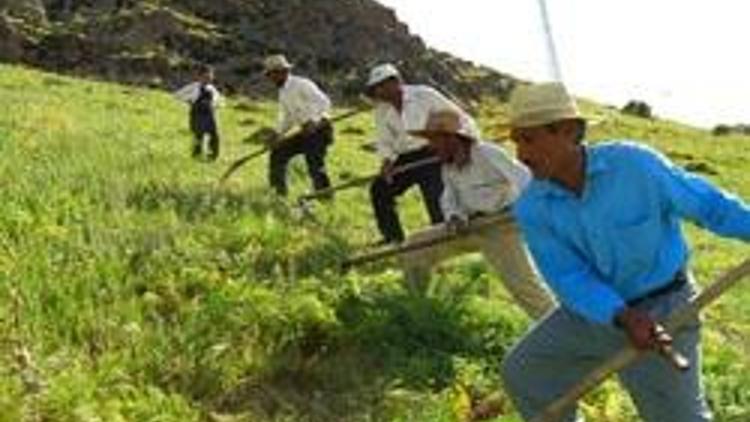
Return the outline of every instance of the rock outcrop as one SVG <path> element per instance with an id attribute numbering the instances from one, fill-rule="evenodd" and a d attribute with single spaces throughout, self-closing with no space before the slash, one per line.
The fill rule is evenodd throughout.
<path id="1" fill-rule="evenodd" d="M 0 38 L 0 58 L 7 61 L 23 62 L 55 71 L 99 76 L 111 80 L 171 88 L 185 80 L 194 64 L 207 61 L 216 67 L 218 80 L 225 90 L 254 95 L 268 94 L 272 89 L 260 76 L 262 58 L 269 53 L 284 52 L 295 64 L 298 71 L 314 78 L 328 90 L 342 97 L 360 93 L 367 70 L 376 63 L 387 61 L 398 63 L 408 80 L 434 84 L 468 102 L 486 94 L 504 98 L 515 83 L 513 78 L 430 49 L 399 20 L 393 11 L 372 0 L 136 0 L 0 0 Z"/>

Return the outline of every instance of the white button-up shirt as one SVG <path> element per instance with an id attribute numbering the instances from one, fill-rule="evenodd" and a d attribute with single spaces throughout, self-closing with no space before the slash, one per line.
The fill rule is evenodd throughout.
<path id="1" fill-rule="evenodd" d="M 195 81 L 181 88 L 173 93 L 174 97 L 181 101 L 193 104 L 198 98 L 200 94 L 200 88 L 202 83 Z M 214 85 L 209 83 L 210 84 L 206 84 L 206 90 L 210 92 L 212 101 L 212 106 L 216 107 L 220 105 L 221 101 L 221 97 L 218 91 Z"/>
<path id="2" fill-rule="evenodd" d="M 317 122 L 326 117 L 331 107 L 331 102 L 328 96 L 312 81 L 306 78 L 290 74 L 285 83 L 279 90 L 279 101 L 280 107 L 277 128 L 277 132 L 283 135 L 296 126 L 301 125 L 307 122 Z"/>
<path id="3" fill-rule="evenodd" d="M 427 145 L 427 141 L 423 139 L 409 135 L 409 131 L 424 129 L 429 115 L 433 112 L 449 109 L 458 111 L 462 120 L 477 140 L 480 136 L 479 131 L 473 119 L 453 102 L 432 87 L 420 85 L 402 85 L 403 97 L 402 112 L 400 113 L 389 103 L 379 102 L 375 109 L 376 143 L 376 151 L 384 159 L 395 160 L 398 155 L 419 149 Z"/>
<path id="4" fill-rule="evenodd" d="M 477 141 L 470 149 L 470 160 L 467 164 L 460 168 L 454 164 L 443 164 L 442 169 L 442 178 L 445 185 L 441 199 L 441 206 L 447 218 L 456 217 L 465 220 L 475 212 L 490 213 L 496 212 L 515 201 L 530 182 L 532 177 L 527 167 L 512 157 L 497 145 L 482 141 Z"/>

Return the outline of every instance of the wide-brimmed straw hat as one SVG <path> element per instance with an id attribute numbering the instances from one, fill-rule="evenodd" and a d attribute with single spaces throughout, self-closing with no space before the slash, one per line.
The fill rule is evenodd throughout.
<path id="1" fill-rule="evenodd" d="M 430 113 L 424 128 L 419 130 L 411 130 L 408 134 L 426 139 L 430 141 L 436 141 L 438 136 L 445 135 L 458 135 L 467 139 L 475 139 L 474 131 L 466 124 L 466 120 L 461 118 L 461 116 L 456 110 L 446 109 Z"/>
<path id="2" fill-rule="evenodd" d="M 292 68 L 292 64 L 288 61 L 284 55 L 278 54 L 269 56 L 264 60 L 264 72 L 267 73 L 275 71 L 284 70 L 288 70 Z"/>
<path id="3" fill-rule="evenodd" d="M 549 82 L 540 84 L 522 85 L 515 89 L 511 95 L 509 103 L 509 118 L 508 127 L 513 128 L 524 128 L 541 126 L 563 120 L 574 119 L 587 119 L 581 113 L 574 98 L 568 92 L 564 85 L 559 82 Z"/>

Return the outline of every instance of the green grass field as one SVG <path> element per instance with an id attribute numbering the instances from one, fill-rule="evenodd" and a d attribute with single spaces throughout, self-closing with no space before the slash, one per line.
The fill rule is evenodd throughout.
<path id="1" fill-rule="evenodd" d="M 267 190 L 265 158 L 252 162 L 222 186 L 217 181 L 232 160 L 258 147 L 239 142 L 248 133 L 275 120 L 275 105 L 233 98 L 219 113 L 224 144 L 220 161 L 212 164 L 191 160 L 186 108 L 164 92 L 79 80 L 0 64 L 0 402 L 0 421 L 218 421 L 454 421 L 470 394 L 481 395 L 499 389 L 498 367 L 504 352 L 526 328 L 528 322 L 478 256 L 462 257 L 441 268 L 428 296 L 408 295 L 393 261 L 341 275 L 337 268 L 341 260 L 377 235 L 365 189 L 342 192 L 333 203 L 315 206 L 316 221 L 304 217 L 292 202 L 281 201 Z M 592 137 L 633 137 L 658 147 L 681 164 L 694 169 L 745 198 L 750 198 L 747 161 L 750 138 L 715 136 L 677 124 L 626 117 L 587 102 L 586 108 L 606 119 L 592 130 Z M 733 291 L 705 314 L 705 379 L 718 422 L 750 421 L 750 283 Z M 364 148 L 373 130 L 369 113 L 340 125 L 329 162 L 335 182 L 372 172 L 378 160 Z M 748 255 L 749 247 L 689 227 L 696 274 L 704 284 Z M 636 421 L 630 402 L 613 382 L 589 397 L 583 407 L 592 421 Z M 427 221 L 415 194 L 406 197 L 402 214 L 412 230 Z M 301 159 L 291 166 L 292 198 L 307 191 L 308 183 Z M 481 112 L 483 127 L 490 128 L 502 115 L 502 105 L 487 105 Z M 502 399 L 503 422 L 517 421 L 509 401 Z"/>

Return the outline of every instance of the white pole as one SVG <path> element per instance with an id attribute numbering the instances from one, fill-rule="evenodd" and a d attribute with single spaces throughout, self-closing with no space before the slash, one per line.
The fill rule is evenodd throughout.
<path id="1" fill-rule="evenodd" d="M 542 23 L 547 47 L 548 63 L 552 79 L 555 81 L 562 81 L 562 76 L 553 34 L 546 3 L 546 0 L 538 0 L 542 19 Z"/>

